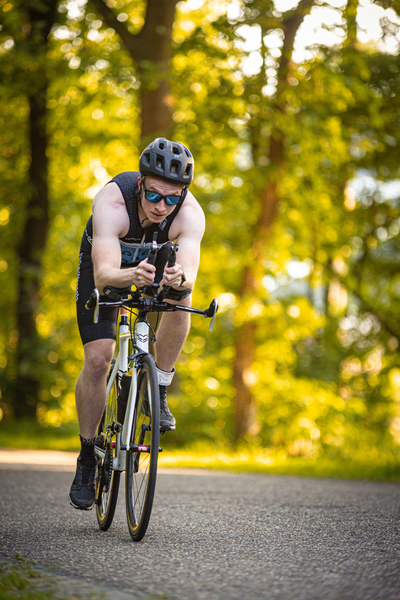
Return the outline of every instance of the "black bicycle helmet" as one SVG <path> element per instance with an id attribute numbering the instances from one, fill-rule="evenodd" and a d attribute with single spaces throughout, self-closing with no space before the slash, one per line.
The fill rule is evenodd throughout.
<path id="1" fill-rule="evenodd" d="M 191 183 L 193 179 L 194 169 L 194 159 L 189 149 L 179 142 L 171 141 L 164 138 L 158 138 L 151 142 L 142 153 L 139 160 L 139 170 L 142 176 L 146 175 L 160 178 L 169 182 L 181 184 L 188 187 Z"/>

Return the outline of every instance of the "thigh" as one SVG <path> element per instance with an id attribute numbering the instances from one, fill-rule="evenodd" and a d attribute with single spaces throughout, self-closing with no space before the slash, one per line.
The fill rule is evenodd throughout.
<path id="1" fill-rule="evenodd" d="M 95 287 L 93 272 L 93 264 L 91 258 L 91 253 L 81 248 L 79 259 L 76 299 L 78 326 L 83 345 L 93 341 L 104 339 L 116 340 L 116 324 L 118 316 L 118 308 L 109 308 L 101 307 L 99 313 L 99 320 L 97 324 L 93 323 L 94 310 L 86 310 L 85 305 Z M 107 297 L 102 296 L 100 300 L 107 300 Z"/>

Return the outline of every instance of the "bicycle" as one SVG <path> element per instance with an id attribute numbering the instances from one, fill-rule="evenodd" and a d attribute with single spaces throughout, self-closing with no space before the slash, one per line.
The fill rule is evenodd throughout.
<path id="1" fill-rule="evenodd" d="M 102 531 L 108 530 L 113 520 L 117 502 L 121 472 L 126 471 L 125 499 L 128 528 L 133 541 L 138 542 L 144 537 L 149 523 L 155 491 L 158 457 L 162 449 L 159 445 L 159 389 L 155 361 L 149 350 L 149 343 L 155 341 L 155 334 L 146 316 L 151 312 L 185 311 L 211 318 L 210 331 L 212 331 L 218 307 L 218 299 L 214 299 L 206 311 L 164 301 L 168 288 L 158 289 L 158 283 L 146 288 L 133 291 L 129 288 L 119 289 L 108 285 L 103 292 L 111 301 L 101 302 L 98 290 L 94 289 L 86 305 L 87 309 L 94 309 L 94 322 L 98 322 L 99 306 L 120 307 L 118 347 L 117 355 L 111 363 L 107 381 L 107 401 L 96 439 L 95 450 L 97 461 L 95 484 L 95 502 L 98 525 Z M 147 261 L 154 265 L 159 247 L 154 237 Z M 178 244 L 172 244 L 167 266 L 174 265 Z M 129 346 L 133 349 L 130 355 Z M 132 324 L 132 314 L 135 318 Z"/>

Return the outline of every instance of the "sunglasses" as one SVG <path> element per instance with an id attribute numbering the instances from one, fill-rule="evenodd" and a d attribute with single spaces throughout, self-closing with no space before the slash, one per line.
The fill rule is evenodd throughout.
<path id="1" fill-rule="evenodd" d="M 180 195 L 163 195 L 159 193 L 152 191 L 147 190 L 142 183 L 145 194 L 145 199 L 153 203 L 157 203 L 164 199 L 165 203 L 170 206 L 178 204 L 186 188 L 183 189 Z"/>

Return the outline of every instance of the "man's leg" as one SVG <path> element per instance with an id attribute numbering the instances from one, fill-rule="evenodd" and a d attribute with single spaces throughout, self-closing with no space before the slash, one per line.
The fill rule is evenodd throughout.
<path id="1" fill-rule="evenodd" d="M 97 428 L 104 410 L 106 399 L 106 381 L 111 361 L 113 357 L 115 346 L 114 340 L 106 339 L 92 341 L 84 345 L 84 366 L 77 380 L 75 392 L 80 435 L 86 439 L 90 439 L 96 436 L 97 432 Z"/>
<path id="2" fill-rule="evenodd" d="M 190 313 L 178 312 L 164 313 L 161 322 L 157 335 L 157 339 L 155 347 L 156 351 L 156 359 L 160 388 L 160 428 L 162 431 L 175 430 L 175 419 L 169 410 L 166 397 L 166 386 L 171 383 L 174 371 L 174 366 L 180 354 L 190 329 Z M 185 306 L 191 306 L 191 295 L 189 297 L 178 303 Z"/>
<path id="3" fill-rule="evenodd" d="M 115 341 L 108 338 L 87 343 L 84 347 L 84 353 L 85 357 L 84 366 L 76 384 L 76 402 L 81 443 L 81 450 L 77 462 L 76 474 L 69 495 L 70 502 L 75 508 L 86 510 L 92 508 L 94 501 L 94 479 L 96 463 L 94 445 L 97 428 L 104 410 L 106 399 L 106 379 L 115 346 Z"/>
<path id="4" fill-rule="evenodd" d="M 157 340 L 155 345 L 156 353 L 157 366 L 164 371 L 172 371 L 177 360 L 181 352 L 190 329 L 190 313 L 178 312 L 164 313 L 161 322 L 157 335 Z M 178 303 L 185 306 L 190 306 L 190 297 Z"/>

